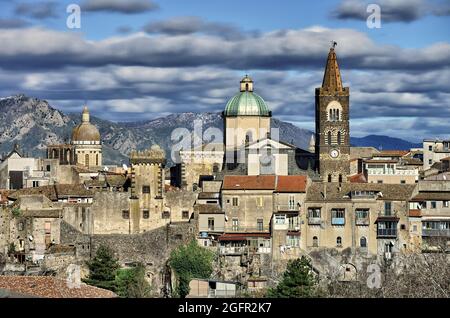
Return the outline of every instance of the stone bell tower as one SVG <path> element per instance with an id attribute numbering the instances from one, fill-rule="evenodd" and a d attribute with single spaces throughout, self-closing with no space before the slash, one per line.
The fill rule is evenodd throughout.
<path id="1" fill-rule="evenodd" d="M 350 138 L 349 115 L 349 87 L 343 87 L 335 50 L 336 42 L 331 46 L 328 56 L 322 86 L 315 89 L 315 104 L 316 122 L 315 147 L 316 157 L 319 162 L 319 172 L 323 181 L 328 182 L 347 182 L 347 177 L 350 171 L 349 163 L 350 155 Z"/>

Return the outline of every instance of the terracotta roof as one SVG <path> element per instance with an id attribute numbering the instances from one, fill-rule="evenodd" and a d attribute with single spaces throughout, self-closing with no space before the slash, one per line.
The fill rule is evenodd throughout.
<path id="1" fill-rule="evenodd" d="M 111 291 L 99 288 L 82 283 L 78 288 L 69 288 L 67 284 L 66 280 L 50 276 L 0 276 L 0 288 L 18 294 L 43 298 L 115 298 L 118 296 Z"/>
<path id="2" fill-rule="evenodd" d="M 367 183 L 367 180 L 364 174 L 365 173 L 360 173 L 358 174 L 357 174 L 350 176 L 347 178 L 350 183 Z"/>
<path id="3" fill-rule="evenodd" d="M 52 201 L 56 201 L 60 198 L 65 198 L 70 196 L 75 197 L 93 197 L 94 193 L 90 190 L 86 189 L 83 184 L 59 184 L 57 185 L 53 185 L 21 189 L 12 193 L 7 197 L 13 200 L 17 200 L 20 196 L 27 195 L 37 195 L 41 194 L 45 196 Z"/>
<path id="4" fill-rule="evenodd" d="M 271 175 L 272 176 L 225 176 L 223 184 L 223 190 L 275 190 L 275 185 L 276 177 Z"/>
<path id="5" fill-rule="evenodd" d="M 369 160 L 364 160 L 365 163 L 398 163 L 398 160 L 392 160 L 376 159 L 367 159 Z"/>
<path id="6" fill-rule="evenodd" d="M 421 217 L 421 210 L 417 209 L 410 209 L 409 212 L 409 217 Z"/>
<path id="7" fill-rule="evenodd" d="M 288 193 L 297 192 L 306 192 L 307 180 L 307 176 L 297 176 L 291 175 L 293 176 L 278 176 L 277 179 L 276 188 L 276 192 L 290 192 Z"/>
<path id="8" fill-rule="evenodd" d="M 446 158 L 441 159 L 441 161 L 450 161 L 450 156 L 448 157 L 444 157 Z"/>
<path id="9" fill-rule="evenodd" d="M 308 189 L 306 199 L 306 201 L 313 202 L 338 201 L 351 201 L 350 194 L 354 191 L 366 191 L 381 192 L 382 194 L 381 200 L 406 201 L 410 199 L 416 186 L 415 184 L 389 184 L 367 183 L 333 183 L 313 182 Z"/>

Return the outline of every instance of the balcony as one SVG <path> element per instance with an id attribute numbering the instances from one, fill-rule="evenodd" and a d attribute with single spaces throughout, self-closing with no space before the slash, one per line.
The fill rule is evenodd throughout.
<path id="1" fill-rule="evenodd" d="M 332 225 L 345 225 L 345 218 L 343 217 L 332 217 Z"/>
<path id="2" fill-rule="evenodd" d="M 387 218 L 393 217 L 391 218 L 396 218 L 398 217 L 398 213 L 397 211 L 389 210 L 391 211 L 387 210 L 383 210 L 385 211 L 379 211 L 378 213 L 378 217 Z"/>
<path id="3" fill-rule="evenodd" d="M 269 226 L 245 227 L 239 227 L 233 226 L 228 229 L 226 229 L 226 232 L 235 233 L 259 233 L 259 232 L 263 233 L 271 231 Z"/>
<path id="4" fill-rule="evenodd" d="M 450 229 L 422 229 L 422 236 L 431 237 L 450 237 Z"/>
<path id="5" fill-rule="evenodd" d="M 356 218 L 355 220 L 355 224 L 358 226 L 366 226 L 370 225 L 370 221 L 369 218 Z"/>
<path id="6" fill-rule="evenodd" d="M 276 211 L 279 212 L 297 212 L 299 211 L 299 207 L 298 209 L 297 205 L 277 205 L 276 207 Z"/>
<path id="7" fill-rule="evenodd" d="M 395 228 L 388 228 L 386 229 L 378 229 L 377 232 L 377 237 L 380 238 L 396 238 L 397 236 L 397 229 Z"/>
<path id="8" fill-rule="evenodd" d="M 311 225 L 319 225 L 323 222 L 322 221 L 320 217 L 309 217 L 308 220 L 308 224 Z"/>
<path id="9" fill-rule="evenodd" d="M 271 252 L 271 247 L 264 247 L 244 246 L 236 247 L 220 246 L 219 249 L 219 253 L 222 255 L 243 255 L 251 253 L 264 254 L 272 253 Z"/>

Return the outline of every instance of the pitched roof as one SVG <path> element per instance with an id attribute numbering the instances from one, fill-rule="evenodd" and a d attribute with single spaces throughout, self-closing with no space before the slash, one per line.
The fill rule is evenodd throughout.
<path id="1" fill-rule="evenodd" d="M 383 150 L 373 156 L 378 156 L 382 157 L 387 156 L 397 156 L 401 157 L 406 155 L 410 152 L 409 151 L 403 150 Z"/>
<path id="2" fill-rule="evenodd" d="M 69 288 L 66 280 L 50 276 L 0 276 L 0 289 L 8 290 L 16 294 L 24 295 L 42 298 L 115 298 L 118 296 L 111 291 L 99 288 L 82 283 L 80 284 L 79 288 Z"/>
<path id="3" fill-rule="evenodd" d="M 421 217 L 421 210 L 417 209 L 410 209 L 409 212 L 409 217 Z"/>
<path id="4" fill-rule="evenodd" d="M 443 201 L 450 201 L 450 192 L 420 192 L 411 199 L 414 201 L 426 201 L 430 200 Z"/>
<path id="5" fill-rule="evenodd" d="M 341 184 L 337 183 L 333 183 L 313 182 L 308 189 L 306 199 L 306 201 L 314 202 L 335 201 L 351 201 L 350 194 L 354 191 L 372 191 L 376 193 L 382 192 L 382 197 L 377 198 L 383 200 L 402 201 L 406 201 L 410 199 L 415 188 L 416 184 L 389 184 L 367 183 L 345 183 Z"/>
<path id="6" fill-rule="evenodd" d="M 328 56 L 323 80 L 322 87 L 323 88 L 329 91 L 342 91 L 343 89 L 342 81 L 336 55 L 334 48 L 330 48 Z"/>
<path id="7" fill-rule="evenodd" d="M 8 197 L 13 200 L 17 200 L 20 196 L 29 195 L 37 195 L 41 194 L 45 196 L 52 201 L 56 201 L 60 198 L 65 198 L 70 196 L 77 197 L 93 197 L 94 192 L 85 188 L 83 184 L 60 184 L 56 185 L 52 185 L 30 188 L 26 188 L 18 190 L 10 194 Z"/>
<path id="8" fill-rule="evenodd" d="M 274 190 L 275 186 L 276 176 L 271 175 L 269 176 L 225 176 L 223 184 L 223 190 Z"/>
<path id="9" fill-rule="evenodd" d="M 350 176 L 347 178 L 350 183 L 367 183 L 367 180 L 364 174 L 365 173 L 360 173 L 358 174 L 357 174 Z"/>
<path id="10" fill-rule="evenodd" d="M 291 176 L 279 176 L 277 177 L 276 192 L 290 192 L 288 193 L 297 192 L 306 192 L 307 180 L 307 176 L 301 176 L 293 175 Z"/>

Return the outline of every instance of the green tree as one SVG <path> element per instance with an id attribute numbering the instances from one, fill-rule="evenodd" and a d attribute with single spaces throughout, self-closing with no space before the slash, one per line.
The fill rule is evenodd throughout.
<path id="1" fill-rule="evenodd" d="M 145 298 L 150 297 L 152 293 L 152 289 L 149 283 L 145 279 L 145 268 L 142 263 L 138 263 L 137 266 L 130 269 L 119 269 L 117 273 L 116 280 L 116 292 L 120 297 L 131 298 Z"/>
<path id="2" fill-rule="evenodd" d="M 278 298 L 305 298 L 318 296 L 316 279 L 312 270 L 312 266 L 310 260 L 303 255 L 300 259 L 292 260 L 288 263 L 286 270 L 283 275 L 282 279 L 276 287 L 268 290 L 268 296 Z"/>
<path id="3" fill-rule="evenodd" d="M 117 259 L 115 258 L 113 250 L 106 246 L 101 245 L 98 249 L 95 256 L 92 260 L 87 262 L 87 265 L 90 271 L 88 279 L 83 280 L 88 284 L 93 285 L 98 287 L 107 289 L 115 291 L 116 287 L 116 282 L 115 280 L 117 271 L 120 267 Z"/>
<path id="4" fill-rule="evenodd" d="M 193 239 L 190 243 L 183 245 L 172 251 L 169 260 L 169 264 L 176 274 L 178 281 L 176 293 L 180 298 L 185 298 L 189 293 L 189 283 L 192 278 L 201 278 L 205 279 L 209 278 L 212 272 L 212 263 L 214 258 L 214 254 L 208 250 L 198 245 L 197 241 Z"/>

